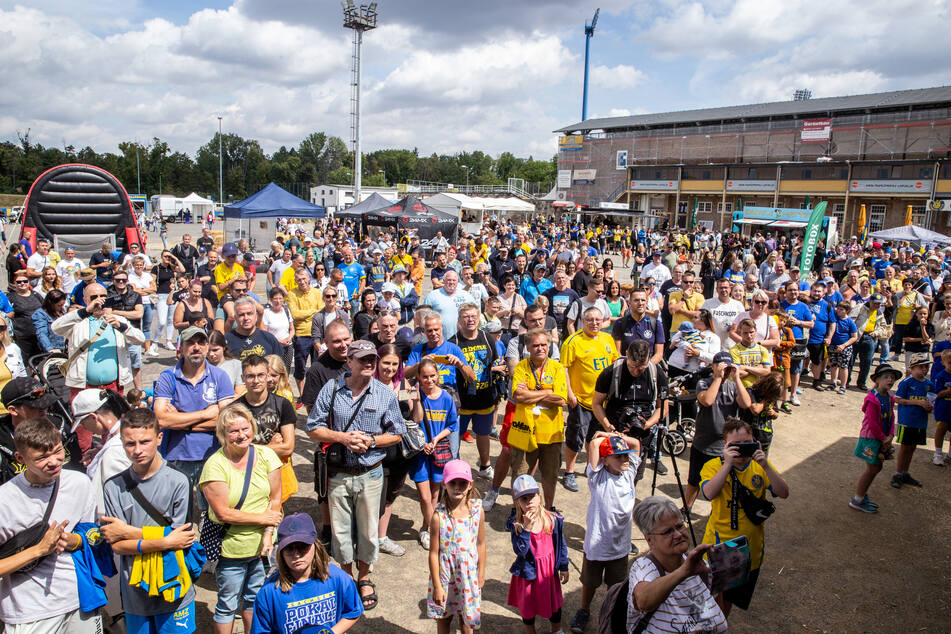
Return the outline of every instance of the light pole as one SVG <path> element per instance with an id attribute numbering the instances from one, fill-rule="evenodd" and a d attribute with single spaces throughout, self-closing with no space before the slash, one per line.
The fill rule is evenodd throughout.
<path id="1" fill-rule="evenodd" d="M 377 172 L 383 174 L 384 185 L 382 186 L 386 187 L 387 185 L 386 177 L 386 173 L 384 169 L 381 169 Z"/>
<path id="2" fill-rule="evenodd" d="M 140 158 L 139 145 L 136 140 L 136 148 L 137 170 L 137 194 L 140 195 L 141 193 L 140 166 Z"/>
<path id="3" fill-rule="evenodd" d="M 594 34 L 598 19 L 600 9 L 598 8 L 595 13 L 591 22 L 586 24 L 584 29 L 585 35 L 585 58 L 584 71 L 583 92 L 582 115 L 582 121 L 587 120 L 587 113 L 589 66 L 589 61 L 590 41 Z"/>
<path id="4" fill-rule="evenodd" d="M 219 204 L 223 205 L 223 164 L 222 141 L 222 117 L 218 115 L 219 127 Z"/>
<path id="5" fill-rule="evenodd" d="M 466 176 L 466 188 L 468 191 L 469 185 L 469 167 L 465 165 L 461 165 L 462 168 L 464 168 Z"/>
<path id="6" fill-rule="evenodd" d="M 359 204 L 361 191 L 362 169 L 362 161 L 360 139 L 360 91 L 361 69 L 361 49 L 363 33 L 377 27 L 377 3 L 373 2 L 368 5 L 356 6 L 352 0 L 346 0 L 341 2 L 344 14 L 344 27 L 353 30 L 353 45 L 351 79 L 351 118 L 352 140 L 354 155 L 354 204 Z"/>

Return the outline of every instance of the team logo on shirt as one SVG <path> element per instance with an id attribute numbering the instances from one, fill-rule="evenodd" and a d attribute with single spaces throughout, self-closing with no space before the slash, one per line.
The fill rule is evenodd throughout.
<path id="1" fill-rule="evenodd" d="M 649 328 L 645 330 L 643 334 L 645 339 L 652 339 L 653 337 L 653 331 Z"/>
<path id="2" fill-rule="evenodd" d="M 759 475 L 753 475 L 751 478 L 751 484 L 755 490 L 763 486 L 763 478 Z"/>
<path id="3" fill-rule="evenodd" d="M 98 527 L 92 527 L 86 531 L 85 535 L 86 541 L 89 545 L 94 547 L 98 545 L 102 540 L 102 536 L 100 531 Z"/>

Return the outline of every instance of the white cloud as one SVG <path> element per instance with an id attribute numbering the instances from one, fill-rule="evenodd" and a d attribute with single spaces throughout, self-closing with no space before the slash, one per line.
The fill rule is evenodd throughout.
<path id="1" fill-rule="evenodd" d="M 608 114 L 608 117 L 623 117 L 631 115 L 631 110 L 624 108 L 611 108 Z"/>
<path id="2" fill-rule="evenodd" d="M 602 66 L 596 66 L 591 69 L 591 79 L 593 84 L 600 86 L 611 88 L 632 88 L 642 83 L 646 77 L 645 73 L 632 66 L 623 64 L 612 67 Z"/>

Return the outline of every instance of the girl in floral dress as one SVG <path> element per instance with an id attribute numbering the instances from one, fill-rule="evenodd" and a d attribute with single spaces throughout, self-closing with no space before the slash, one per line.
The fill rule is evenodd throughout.
<path id="1" fill-rule="evenodd" d="M 568 582 L 568 557 L 561 516 L 544 509 L 537 482 L 529 474 L 522 474 L 513 483 L 513 496 L 515 508 L 507 523 L 507 527 L 512 533 L 513 548 L 517 557 L 510 570 L 512 575 L 506 604 L 517 608 L 521 616 L 526 634 L 535 634 L 535 616 L 549 619 L 552 633 L 561 632 L 561 619 L 563 598 L 561 586 Z"/>
<path id="2" fill-rule="evenodd" d="M 437 620 L 437 633 L 449 634 L 453 616 L 458 614 L 462 633 L 470 633 L 479 628 L 481 617 L 481 592 L 485 579 L 485 555 L 484 515 L 481 502 L 472 483 L 471 467 L 465 461 L 456 459 L 447 463 L 443 469 L 443 486 L 441 495 L 430 522 L 430 540 L 429 561 L 430 575 L 427 604 L 428 616 Z"/>

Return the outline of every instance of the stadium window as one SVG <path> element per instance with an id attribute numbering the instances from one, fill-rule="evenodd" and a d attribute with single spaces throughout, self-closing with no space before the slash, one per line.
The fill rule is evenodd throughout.
<path id="1" fill-rule="evenodd" d="M 756 168 L 749 168 L 749 179 L 756 179 L 757 177 L 757 172 Z"/>
<path id="2" fill-rule="evenodd" d="M 919 178 L 926 179 L 931 179 L 933 176 L 933 168 L 929 167 L 921 167 L 919 170 Z"/>
<path id="3" fill-rule="evenodd" d="M 889 179 L 889 168 L 878 168 L 876 171 L 876 179 Z"/>
<path id="4" fill-rule="evenodd" d="M 708 201 L 698 202 L 697 207 L 697 212 L 707 214 L 712 212 L 712 202 Z"/>
<path id="5" fill-rule="evenodd" d="M 703 170 L 702 173 L 702 179 L 705 180 L 709 180 L 712 178 L 712 174 L 710 170 Z"/>
<path id="6" fill-rule="evenodd" d="M 832 216 L 837 219 L 837 226 L 840 234 L 844 225 L 845 207 L 845 203 L 837 203 L 832 205 Z"/>
<path id="7" fill-rule="evenodd" d="M 869 210 L 869 233 L 882 230 L 884 228 L 886 209 L 886 205 L 870 205 Z"/>
<path id="8" fill-rule="evenodd" d="M 723 202 L 717 202 L 717 213 L 721 213 L 725 212 L 728 213 L 732 213 L 733 209 L 733 205 L 731 202 L 725 203 L 725 207 Z"/>
<path id="9" fill-rule="evenodd" d="M 810 169 L 803 169 L 802 172 L 802 179 L 812 179 L 812 170 Z"/>
<path id="10" fill-rule="evenodd" d="M 914 225 L 923 227 L 925 223 L 926 215 L 925 206 L 912 206 L 912 224 Z"/>
<path id="11" fill-rule="evenodd" d="M 848 168 L 841 168 L 839 172 L 839 178 L 842 179 L 848 179 Z"/>

